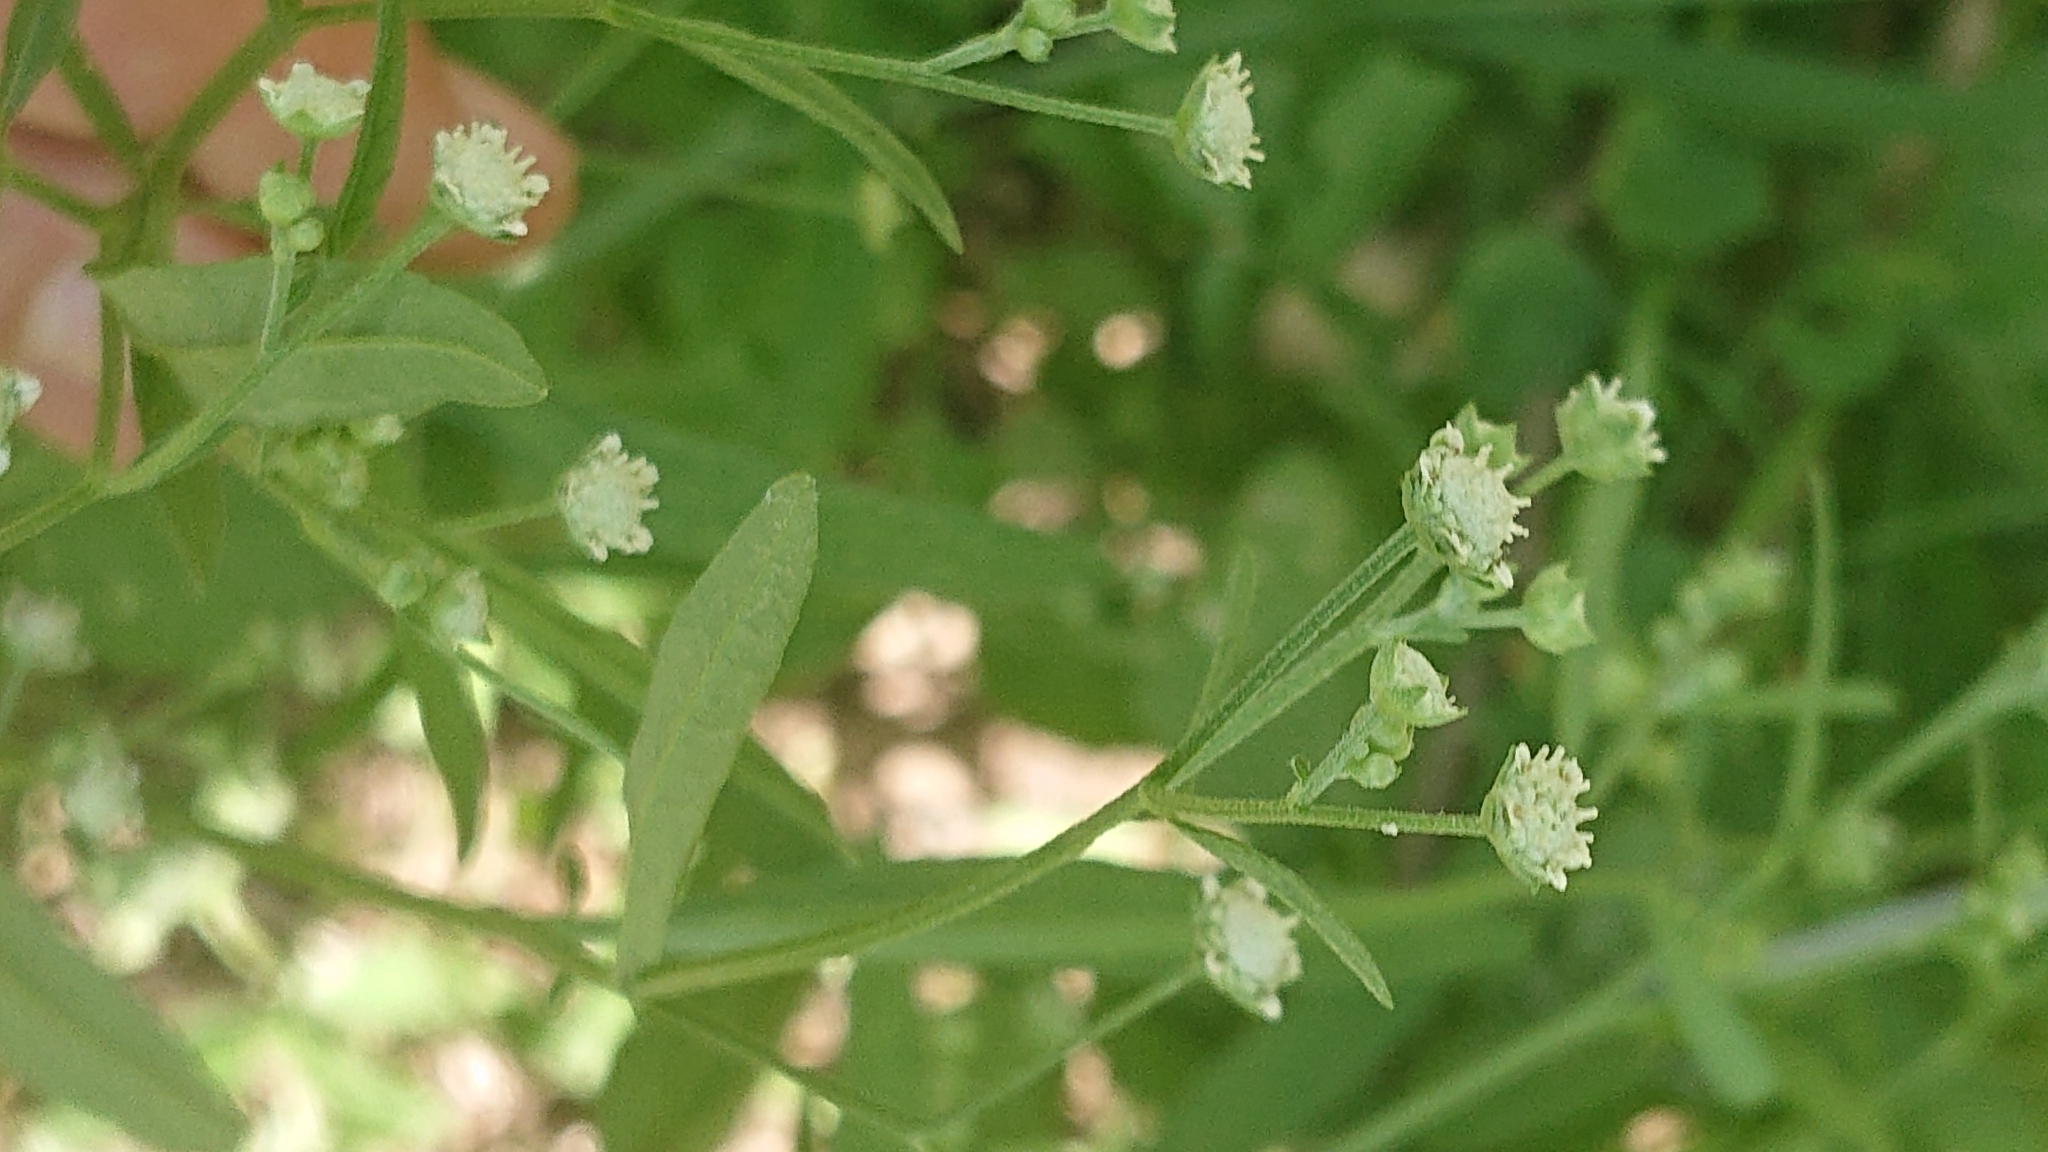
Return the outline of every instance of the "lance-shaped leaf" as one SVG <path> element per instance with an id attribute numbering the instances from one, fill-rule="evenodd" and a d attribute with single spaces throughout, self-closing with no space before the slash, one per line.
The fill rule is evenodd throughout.
<path id="1" fill-rule="evenodd" d="M 142 1003 L 64 942 L 55 926 L 8 877 L 0 873 L 0 1073 L 11 1073 L 37 1092 L 107 1118 L 144 1143 L 172 1152 L 227 1152 L 241 1140 L 245 1122 L 235 1105 L 191 1050 L 171 1035 Z"/>
<path id="2" fill-rule="evenodd" d="M 684 875 L 752 715 L 774 678 L 810 582 L 817 544 L 816 485 L 809 476 L 794 475 L 777 482 L 726 543 L 677 608 L 659 647 L 640 725 L 628 756 L 624 785 L 630 840 L 625 900 L 617 948 L 619 971 L 627 979 L 660 955 L 664 932 Z"/>
<path id="3" fill-rule="evenodd" d="M 466 859 L 476 842 L 489 768 L 488 743 L 465 674 L 446 652 L 438 649 L 435 642 L 409 621 L 400 620 L 395 637 L 395 649 L 401 673 L 414 690 L 427 746 L 444 781 L 455 819 L 458 859 Z"/>
<path id="4" fill-rule="evenodd" d="M 14 6 L 5 34 L 4 62 L 0 62 L 0 132 L 4 132 L 40 82 L 58 62 L 69 42 L 79 6 L 78 0 L 23 0 Z"/>
<path id="5" fill-rule="evenodd" d="M 512 327 L 481 304 L 419 276 L 404 273 L 331 330 L 286 358 L 236 413 L 238 421 L 265 426 L 289 426 L 396 415 L 404 419 L 446 402 L 500 407 L 537 403 L 546 393 L 544 374 Z M 137 345 L 163 359 L 201 404 L 239 380 L 253 365 L 269 289 L 270 262 L 265 256 L 224 263 L 138 268 L 113 277 L 102 284 Z M 361 270 L 330 263 L 313 281 L 303 313 L 340 294 Z"/>
<path id="6" fill-rule="evenodd" d="M 1279 901 L 1292 908 L 1384 1007 L 1393 1008 L 1391 993 L 1385 979 L 1366 946 L 1298 874 L 1240 840 L 1195 825 L 1178 824 L 1184 833 L 1232 868 L 1259 882 Z"/>

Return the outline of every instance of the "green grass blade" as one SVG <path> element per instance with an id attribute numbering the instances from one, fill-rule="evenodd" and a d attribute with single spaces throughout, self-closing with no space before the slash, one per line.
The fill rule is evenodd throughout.
<path id="1" fill-rule="evenodd" d="M 0 63 L 0 133 L 4 133 L 44 77 L 57 65 L 70 41 L 80 0 L 23 0 L 15 6 L 7 25 L 4 44 L 4 63 Z"/>
<path id="2" fill-rule="evenodd" d="M 1321 939 L 1382 1006 L 1391 1009 L 1394 1003 L 1386 981 L 1367 947 L 1308 884 L 1295 872 L 1240 840 L 1195 825 L 1179 824 L 1180 830 L 1232 868 L 1259 882 L 1283 903 L 1296 911 L 1307 926 Z"/>
<path id="3" fill-rule="evenodd" d="M 659 956 L 669 913 L 719 791 L 725 783 L 752 714 L 772 682 L 810 582 L 817 550 L 816 484 L 801 473 L 779 481 L 741 525 L 679 605 L 657 653 L 642 720 L 625 768 L 625 797 L 630 833 L 625 905 L 618 940 L 618 967 L 628 978 Z"/>
<path id="4" fill-rule="evenodd" d="M 227 1152 L 240 1142 L 245 1125 L 241 1112 L 192 1052 L 166 1030 L 144 1005 L 65 943 L 54 925 L 7 876 L 0 876 L 0 1066 L 36 1091 L 111 1120 L 141 1142 L 172 1152 Z"/>

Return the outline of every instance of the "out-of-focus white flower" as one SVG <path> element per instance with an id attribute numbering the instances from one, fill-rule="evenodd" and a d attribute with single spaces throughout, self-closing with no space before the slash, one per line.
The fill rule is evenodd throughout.
<path id="1" fill-rule="evenodd" d="M 1514 875 L 1535 887 L 1546 884 L 1559 891 L 1566 889 L 1566 871 L 1590 867 L 1592 835 L 1578 826 L 1598 816 L 1597 808 L 1578 808 L 1576 799 L 1590 788 L 1576 759 L 1557 748 L 1547 746 L 1533 754 L 1527 744 L 1517 744 L 1508 756 L 1481 807 L 1480 817 L 1488 838 L 1502 861 Z"/>
<path id="2" fill-rule="evenodd" d="M 4 474 L 11 465 L 11 450 L 6 441 L 6 437 L 24 413 L 38 401 L 43 393 L 41 383 L 35 376 L 10 368 L 0 367 L 0 474 Z"/>
<path id="3" fill-rule="evenodd" d="M 432 201 L 459 225 L 486 238 L 501 239 L 523 236 L 528 232 L 522 213 L 538 205 L 551 186 L 546 176 L 530 171 L 536 159 L 510 144 L 503 128 L 493 124 L 478 123 L 436 133 L 433 145 Z"/>
<path id="4" fill-rule="evenodd" d="M 652 533 L 641 523 L 641 515 L 660 506 L 651 493 L 660 476 L 656 467 L 643 457 L 626 455 L 617 432 L 605 434 L 562 479 L 558 491 L 557 502 L 571 538 L 595 560 L 603 562 L 612 550 L 629 555 L 646 553 L 652 546 Z"/>
<path id="5" fill-rule="evenodd" d="M 1531 501 L 1513 494 L 1505 484 L 1510 469 L 1491 460 L 1492 443 L 1470 445 L 1454 423 L 1437 431 L 1401 484 L 1404 513 L 1423 550 L 1456 573 L 1501 588 L 1513 587 L 1512 571 L 1502 555 L 1511 540 L 1528 534 L 1515 518 Z"/>
<path id="6" fill-rule="evenodd" d="M 1264 887 L 1247 876 L 1223 887 L 1212 874 L 1202 880 L 1203 901 L 1199 916 L 1199 934 L 1205 970 L 1216 987 L 1236 1003 L 1272 1022 L 1283 1013 L 1277 990 L 1299 978 L 1302 972 L 1301 955 L 1292 934 L 1299 918 L 1270 907 Z"/>
<path id="7" fill-rule="evenodd" d="M 1198 72 L 1175 117 L 1171 139 L 1177 155 L 1186 166 L 1214 184 L 1251 188 L 1250 161 L 1264 161 L 1248 100 L 1253 88 L 1239 52 L 1223 60 L 1213 59 Z"/>
<path id="8" fill-rule="evenodd" d="M 436 595 L 432 616 L 433 627 L 442 638 L 452 643 L 478 642 L 487 639 L 488 601 L 486 587 L 479 571 L 473 568 L 460 571 L 446 581 Z"/>
<path id="9" fill-rule="evenodd" d="M 1604 381 L 1594 374 L 1570 391 L 1556 410 L 1561 459 L 1582 475 L 1601 483 L 1647 476 L 1654 466 L 1668 459 L 1654 427 L 1655 410 L 1646 399 L 1623 400 L 1619 394 L 1621 379 Z"/>
<path id="10" fill-rule="evenodd" d="M 263 103 L 275 121 L 293 135 L 305 141 L 315 142 L 338 138 L 355 129 L 363 117 L 370 85 L 363 79 L 340 81 L 321 74 L 309 63 L 301 61 L 294 64 L 283 81 L 261 78 L 257 84 Z"/>
<path id="11" fill-rule="evenodd" d="M 9 596 L 0 614 L 0 634 L 16 660 L 37 671 L 52 674 L 66 674 L 82 670 L 90 661 L 89 654 L 79 640 L 81 613 L 77 607 L 61 599 L 43 596 L 18 586 Z"/>

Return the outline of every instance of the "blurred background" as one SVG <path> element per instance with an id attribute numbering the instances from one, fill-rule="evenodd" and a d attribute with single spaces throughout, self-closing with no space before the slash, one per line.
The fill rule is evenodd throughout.
<path id="1" fill-rule="evenodd" d="M 705 933 L 741 932 L 764 905 L 800 920 L 955 876 L 959 858 L 1024 851 L 1129 786 L 1179 734 L 1198 691 L 1232 556 L 1259 557 L 1258 642 L 1275 637 L 1400 522 L 1399 479 L 1431 432 L 1469 400 L 1546 456 L 1556 401 L 1590 371 L 1654 398 L 1670 462 L 1640 486 L 1553 491 L 1525 517 L 1524 570 L 1567 555 L 1592 585 L 1597 648 L 1552 659 L 1510 633 L 1440 659 L 1470 719 L 1426 736 L 1390 799 L 1406 807 L 1473 809 L 1508 745 L 1567 740 L 1596 782 L 1598 864 L 1561 897 L 1516 890 L 1482 844 L 1291 830 L 1259 838 L 1331 896 L 1380 955 L 1400 1005 L 1384 1013 L 1317 947 L 1273 1027 L 1196 988 L 933 1145 L 1013 1149 L 2034 1150 L 2048 1130 L 2048 1002 L 2034 912 L 1982 913 L 2048 821 L 2048 747 L 2037 715 L 1974 726 L 1967 748 L 1879 811 L 1852 813 L 1763 904 L 1709 916 L 1768 835 L 1792 749 L 1816 586 L 1840 615 L 1823 774 L 1831 789 L 1864 775 L 1971 685 L 2048 602 L 2048 10 L 2032 0 L 1893 3 L 1796 0 L 1207 0 L 1181 5 L 1177 58 L 1094 37 L 981 70 L 1000 83 L 1164 113 L 1208 57 L 1243 52 L 1266 156 L 1246 193 L 1193 179 L 1162 142 L 881 85 L 847 84 L 933 168 L 959 214 L 966 254 L 952 256 L 839 139 L 670 48 L 592 26 L 500 20 L 438 25 L 437 41 L 553 110 L 586 150 L 579 218 L 507 277 L 465 286 L 518 326 L 553 385 L 540 409 L 437 411 L 378 462 L 381 497 L 436 519 L 546 496 L 558 467 L 610 428 L 661 469 L 652 554 L 591 572 L 547 525 L 493 541 L 586 617 L 641 642 L 775 476 L 801 468 L 822 480 L 820 566 L 774 700 L 755 720 L 760 747 L 818 794 L 847 847 L 788 835 L 752 792 L 722 799 L 695 899 Z M 486 843 L 458 869 L 449 814 L 371 606 L 253 493 L 232 491 L 229 564 L 202 590 L 164 555 L 153 509 L 107 504 L 8 559 L 12 578 L 81 609 L 90 671 L 27 687 L 0 768 L 15 873 L 182 1026 L 258 1118 L 251 1148 L 765 1152 L 896 1147 L 785 1080 L 501 945 L 275 876 L 154 829 L 150 806 L 197 802 L 214 821 L 427 894 L 557 917 L 614 912 L 624 836 L 615 765 L 576 752 L 512 706 L 498 712 Z M 1082 866 L 992 914 L 818 976 L 701 995 L 692 1010 L 909 1112 L 956 1109 L 1186 957 L 1198 851 L 1158 827 L 1125 827 Z M 1011 9 L 978 0 L 703 0 L 689 12 L 780 37 L 916 58 L 1002 22 Z M 1204 779 L 1219 793 L 1277 795 L 1289 755 L 1321 753 L 1365 694 L 1363 665 L 1309 698 Z M 1738 993 L 1674 1015 L 1648 1001 L 1586 1006 L 1641 958 L 1676 955 Z M 121 1148 L 111 1130 L 0 1086 L 0 1149 Z M 573 697 L 576 677 L 501 637 L 493 662 Z M 1830 491 L 1839 555 L 1815 580 L 1814 494 Z"/>

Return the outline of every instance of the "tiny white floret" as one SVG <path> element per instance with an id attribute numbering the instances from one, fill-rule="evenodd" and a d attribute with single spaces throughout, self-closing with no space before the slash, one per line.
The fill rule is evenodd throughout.
<path id="1" fill-rule="evenodd" d="M 473 568 L 459 571 L 444 584 L 436 597 L 432 624 L 442 638 L 452 643 L 481 642 L 487 638 L 488 603 L 486 587 L 479 571 Z"/>
<path id="2" fill-rule="evenodd" d="M 1561 892 L 1567 887 L 1566 872 L 1590 867 L 1592 835 L 1578 826 L 1597 817 L 1598 809 L 1577 807 L 1577 799 L 1590 788 L 1576 759 L 1557 748 L 1546 746 L 1534 754 L 1525 742 L 1512 749 L 1481 806 L 1480 817 L 1488 839 L 1509 871 L 1535 888 L 1545 884 Z"/>
<path id="3" fill-rule="evenodd" d="M 1621 379 L 1603 381 L 1596 375 L 1589 375 L 1581 385 L 1571 390 L 1555 410 L 1562 459 L 1583 475 L 1599 483 L 1643 477 L 1668 458 L 1654 427 L 1655 410 L 1647 400 L 1620 398 Z"/>
<path id="4" fill-rule="evenodd" d="M 1448 424 L 1437 432 L 1402 482 L 1402 501 L 1406 517 L 1424 552 L 1446 565 L 1451 571 L 1502 590 L 1513 586 L 1512 571 L 1502 555 L 1508 543 L 1528 533 L 1515 517 L 1532 502 L 1509 491 L 1506 482 L 1510 470 L 1491 461 L 1492 444 L 1470 446 L 1456 424 Z"/>
<path id="5" fill-rule="evenodd" d="M 37 377 L 9 368 L 0 368 L 0 474 L 4 474 L 11 465 L 11 449 L 6 440 L 7 433 L 17 424 L 23 414 L 39 400 L 42 394 L 42 387 Z"/>
<path id="6" fill-rule="evenodd" d="M 338 138 L 355 129 L 363 117 L 370 83 L 360 79 L 341 81 L 321 74 L 309 63 L 300 60 L 294 64 L 283 81 L 261 78 L 257 83 L 263 103 L 274 120 L 287 131 L 302 140 L 316 142 Z"/>
<path id="7" fill-rule="evenodd" d="M 528 232 L 522 213 L 538 205 L 551 186 L 546 176 L 529 171 L 536 160 L 508 142 L 504 128 L 488 123 L 476 123 L 436 134 L 433 145 L 432 202 L 461 226 L 487 238 L 500 239 L 523 236 Z"/>
<path id="8" fill-rule="evenodd" d="M 1189 168 L 1214 184 L 1251 188 L 1250 161 L 1265 161 L 1248 100 L 1253 88 L 1239 52 L 1225 60 L 1213 59 L 1198 72 L 1175 117 L 1171 139 L 1178 157 Z"/>
<path id="9" fill-rule="evenodd" d="M 66 674 L 81 670 L 89 664 L 91 657 L 79 639 L 82 616 L 78 607 L 58 598 L 44 596 L 17 586 L 0 609 L 0 636 L 17 661 L 26 667 L 50 674 Z"/>
<path id="10" fill-rule="evenodd" d="M 1299 917 L 1278 911 L 1267 903 L 1267 891 L 1257 881 L 1245 876 L 1225 887 L 1212 875 L 1203 876 L 1199 931 L 1205 970 L 1216 987 L 1232 1000 L 1269 1021 L 1277 1021 L 1283 1013 L 1277 990 L 1299 978 L 1302 972 L 1301 955 L 1292 934 Z"/>
<path id="11" fill-rule="evenodd" d="M 651 493 L 660 476 L 657 468 L 643 457 L 626 455 L 617 432 L 605 434 L 561 480 L 556 500 L 570 535 L 594 560 L 603 562 L 611 551 L 632 555 L 645 553 L 652 547 L 652 533 L 641 523 L 641 515 L 660 506 Z"/>

